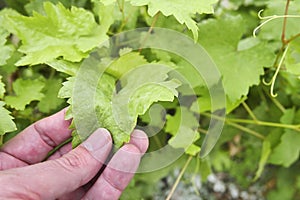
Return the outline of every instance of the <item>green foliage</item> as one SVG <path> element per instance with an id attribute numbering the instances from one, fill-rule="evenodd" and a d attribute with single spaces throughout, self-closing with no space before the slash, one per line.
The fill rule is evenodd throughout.
<path id="1" fill-rule="evenodd" d="M 62 57 L 66 60 L 75 62 L 79 61 L 83 58 L 88 56 L 89 51 L 98 45 L 107 38 L 106 33 L 102 31 L 102 28 L 95 22 L 93 14 L 81 8 L 73 7 L 69 10 L 65 8 L 62 4 L 54 5 L 48 2 L 44 4 L 45 15 L 34 12 L 32 17 L 23 16 L 11 10 L 3 10 L 1 13 L 0 21 L 6 29 L 18 36 L 22 41 L 22 45 L 18 50 L 27 55 L 17 62 L 17 65 L 33 65 L 47 62 L 55 58 Z M 48 28 L 43 28 L 46 24 Z"/>
<path id="2" fill-rule="evenodd" d="M 195 1 L 189 2 L 187 5 L 186 1 L 182 0 L 167 0 L 163 1 L 155 0 L 129 0 L 133 6 L 142 6 L 147 5 L 148 7 L 148 11 L 149 15 L 153 17 L 154 16 L 158 13 L 161 12 L 163 15 L 168 16 L 172 15 L 176 18 L 179 23 L 184 24 L 191 30 L 196 41 L 198 38 L 198 30 L 197 23 L 193 20 L 192 15 L 193 15 L 197 13 L 199 14 L 206 13 L 208 14 L 213 13 L 213 7 L 212 5 L 217 2 L 217 0 L 199 1 Z"/>
<path id="3" fill-rule="evenodd" d="M 44 86 L 44 82 L 40 80 L 36 79 L 35 80 L 31 80 L 17 79 L 13 84 L 13 88 L 15 95 L 9 95 L 5 97 L 5 101 L 9 106 L 18 110 L 24 110 L 26 105 L 35 100 L 41 100 L 44 96 L 41 92 Z"/>
<path id="4" fill-rule="evenodd" d="M 3 107 L 5 104 L 4 102 L 0 101 L 0 107 L 1 105 L 0 110 L 1 111 L 0 114 L 1 118 L 0 131 L 0 135 L 4 135 L 6 132 L 10 132 L 16 130 L 16 126 L 13 121 L 13 117 L 9 115 L 11 113 L 8 110 Z M 2 140 L 1 143 L 2 145 Z"/>
<path id="5" fill-rule="evenodd" d="M 300 75 L 300 59 L 299 61 L 300 55 L 300 40 L 299 38 L 295 40 L 289 45 L 289 49 L 286 59 L 286 65 L 287 71 L 291 73 L 296 75 Z"/>
<path id="6" fill-rule="evenodd" d="M 235 103 L 243 96 L 247 95 L 250 87 L 254 85 L 258 85 L 260 82 L 260 77 L 264 72 L 264 67 L 271 67 L 274 56 L 271 49 L 263 42 L 250 42 L 241 49 L 239 46 L 243 40 L 241 41 L 242 36 L 245 34 L 245 22 L 241 16 L 226 16 L 218 20 L 211 19 L 200 25 L 200 36 L 199 41 L 211 55 L 216 63 L 223 77 L 223 83 L 226 95 L 227 95 L 229 102 Z"/>
<path id="7" fill-rule="evenodd" d="M 151 198 L 158 188 L 155 184 L 176 169 L 181 169 L 192 155 L 193 157 L 186 172 L 205 177 L 212 172 L 227 172 L 241 187 L 246 188 L 255 181 L 262 186 L 271 182 L 277 183 L 266 193 L 267 199 L 298 199 L 300 187 L 299 165 L 300 139 L 300 55 L 299 0 L 291 1 L 287 14 L 292 15 L 284 28 L 282 18 L 274 19 L 263 26 L 256 32 L 256 39 L 251 35 L 254 28 L 274 15 L 284 15 L 286 1 L 220 1 L 214 0 L 202 1 L 166 0 L 162 1 L 154 0 L 49 0 L 16 1 L 6 0 L 7 6 L 0 11 L 0 144 L 8 140 L 30 124 L 69 105 L 66 118 L 78 118 L 82 121 L 94 123 L 92 128 L 105 127 L 110 131 L 117 147 L 129 140 L 131 131 L 136 127 L 144 129 L 149 135 L 150 145 L 148 152 L 158 152 L 166 145 L 186 153 L 165 168 L 149 173 L 138 174 L 125 191 L 122 199 Z M 210 91 L 215 89 L 217 81 L 207 87 L 207 77 L 202 77 L 188 60 L 163 49 L 139 49 L 143 44 L 147 44 L 147 39 L 155 38 L 154 43 L 160 43 L 159 37 L 169 37 L 144 32 L 143 39 L 130 34 L 129 38 L 116 37 L 109 42 L 105 41 L 121 32 L 147 26 L 160 27 L 174 30 L 192 38 L 206 50 L 215 63 L 220 73 L 226 96 L 226 117 L 217 116 L 212 111 L 212 103 Z M 225 122 L 222 134 L 214 149 L 204 161 L 198 157 L 205 134 L 210 127 L 210 118 Z M 95 113 L 97 120 L 93 121 L 92 116 L 86 112 L 86 105 L 78 106 L 83 116 L 77 116 L 74 107 L 74 87 L 79 87 L 80 91 L 94 91 L 94 105 L 89 105 Z M 82 66 L 87 66 L 93 77 L 84 77 L 85 84 L 80 85 L 79 78 L 82 74 Z M 84 139 L 77 130 L 74 130 L 72 143 L 76 146 Z M 156 163 L 162 163 L 173 154 L 168 152 L 157 159 Z M 132 47 L 123 42 L 136 40 L 140 46 Z M 150 158 L 143 160 L 142 166 L 154 164 Z M 99 56 L 97 62 L 89 63 L 95 53 Z M 167 43 L 176 46 L 179 42 L 171 38 Z M 259 19 L 257 15 L 262 8 L 261 16 L 268 18 Z M 89 102 L 84 95 L 79 98 L 84 102 Z M 270 87 L 264 83 L 269 81 L 274 84 Z M 279 94 L 274 98 L 269 91 Z M 73 123 L 71 128 L 76 128 L 77 124 Z M 223 96 L 218 93 L 217 100 Z M 193 54 L 192 49 L 188 53 Z M 285 49 L 287 54 L 283 56 Z"/>
<path id="8" fill-rule="evenodd" d="M 0 76 L 0 99 L 3 99 L 5 91 L 5 86 L 3 82 L 2 81 L 2 76 Z"/>
<path id="9" fill-rule="evenodd" d="M 111 131 L 116 146 L 120 146 L 124 142 L 128 142 L 130 138 L 130 134 L 133 130 L 136 124 L 138 115 L 143 115 L 154 102 L 161 101 L 174 101 L 174 95 L 177 96 L 177 92 L 175 89 L 180 85 L 176 80 L 164 81 L 167 77 L 166 75 L 170 69 L 166 68 L 158 68 L 158 70 L 153 70 L 153 66 L 147 66 L 149 67 L 137 68 L 121 78 L 122 89 L 115 95 L 115 84 L 116 80 L 111 76 L 104 74 L 99 81 L 96 93 L 97 102 L 95 104 L 95 109 L 96 109 L 100 127 L 104 127 Z M 140 75 L 142 73 L 148 74 L 148 81 L 145 77 Z M 124 66 L 128 66 L 127 62 Z M 157 75 L 157 71 L 159 71 L 159 75 Z"/>
<path id="10" fill-rule="evenodd" d="M 2 65 L 6 64 L 6 60 L 10 57 L 12 52 L 13 52 L 13 47 L 10 45 L 6 45 L 7 39 L 5 39 L 9 36 L 9 32 L 4 29 L 0 26 L 0 65 Z"/>
<path id="11" fill-rule="evenodd" d="M 63 100 L 58 98 L 57 99 L 58 93 L 61 87 L 62 81 L 61 79 L 53 78 L 49 79 L 48 78 L 45 82 L 45 85 L 42 91 L 42 92 L 44 95 L 45 96 L 41 99 L 40 100 L 38 104 L 38 109 L 42 112 L 46 113 L 50 113 L 51 111 L 56 109 L 58 107 L 63 103 Z"/>
<path id="12" fill-rule="evenodd" d="M 298 132 L 293 130 L 287 129 L 281 137 L 280 139 L 280 143 L 275 147 L 271 155 L 270 156 L 269 162 L 274 164 L 281 165 L 288 167 L 297 160 L 298 160 L 300 151 L 300 134 L 298 134 Z M 290 110 L 286 110 L 284 114 L 281 118 L 281 122 L 287 124 L 291 124 L 294 122 L 295 114 L 295 109 L 288 109 Z"/>

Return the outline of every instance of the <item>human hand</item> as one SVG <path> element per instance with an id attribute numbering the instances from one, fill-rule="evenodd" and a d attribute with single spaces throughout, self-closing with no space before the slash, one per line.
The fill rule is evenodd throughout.
<path id="1" fill-rule="evenodd" d="M 92 134 L 88 139 L 72 151 L 71 144 L 67 144 L 57 151 L 44 162 L 40 162 L 46 158 L 49 151 L 67 139 L 71 137 L 71 132 L 68 128 L 71 121 L 64 121 L 65 109 L 53 115 L 39 121 L 30 126 L 4 145 L 0 150 L 0 182 L 1 188 L 0 199 L 103 199 L 118 199 L 124 189 L 132 178 L 138 166 L 142 156 L 148 148 L 148 138 L 144 132 L 136 130 L 132 133 L 130 142 L 119 149 L 109 162 L 104 170 L 97 179 L 97 175 L 111 151 L 112 145 L 112 140 L 108 131 L 104 129 L 99 129 Z"/>

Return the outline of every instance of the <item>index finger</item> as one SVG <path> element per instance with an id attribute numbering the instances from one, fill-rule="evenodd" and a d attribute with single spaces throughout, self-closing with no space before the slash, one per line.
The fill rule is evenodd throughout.
<path id="1" fill-rule="evenodd" d="M 141 157 L 143 156 L 147 149 L 149 144 L 148 137 L 144 132 L 139 130 L 135 130 L 131 136 L 130 142 L 126 144 L 120 149 L 116 153 L 109 162 L 108 164 L 99 178 L 88 192 L 83 199 L 100 199 L 110 199 L 108 200 L 118 199 L 125 188 L 133 177 L 139 165 Z"/>
<path id="2" fill-rule="evenodd" d="M 22 166 L 39 162 L 46 158 L 48 152 L 61 143 L 70 137 L 72 131 L 68 128 L 70 124 L 70 120 L 67 121 L 64 119 L 65 115 L 66 109 L 64 109 L 59 112 L 53 115 L 43 119 L 35 123 L 28 127 L 12 139 L 5 144 L 3 146 L 0 150 L 0 169 L 5 169 Z"/>

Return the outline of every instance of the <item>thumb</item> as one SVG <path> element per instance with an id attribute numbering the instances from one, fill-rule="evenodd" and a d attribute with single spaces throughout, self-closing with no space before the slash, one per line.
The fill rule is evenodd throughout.
<path id="1" fill-rule="evenodd" d="M 112 140 L 108 131 L 104 129 L 97 129 L 86 141 L 70 152 L 57 160 L 51 160 L 38 164 L 25 167 L 8 170 L 0 172 L 0 185 L 2 185 L 4 193 L 1 192 L 0 197 L 9 197 L 29 199 L 54 199 L 73 191 L 90 181 L 95 176 L 102 166 L 111 150 L 112 144 Z M 5 187 L 9 187 L 6 190 Z"/>

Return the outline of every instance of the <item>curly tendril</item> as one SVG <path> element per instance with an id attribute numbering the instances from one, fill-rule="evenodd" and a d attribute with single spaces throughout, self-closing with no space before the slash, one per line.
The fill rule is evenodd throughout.
<path id="1" fill-rule="evenodd" d="M 287 50 L 288 52 L 289 44 L 284 51 L 279 63 L 274 75 L 273 76 L 270 82 L 266 82 L 264 78 L 262 81 L 265 85 L 270 86 L 271 84 L 270 93 L 272 97 L 276 97 L 277 95 L 278 94 L 274 94 L 274 86 L 278 75 L 284 60 L 286 56 Z"/>
<path id="2" fill-rule="evenodd" d="M 259 19 L 263 20 L 267 20 L 263 22 L 253 30 L 253 37 L 256 37 L 256 34 L 259 29 L 269 22 L 276 19 L 283 18 L 300 18 L 300 15 L 278 15 L 266 16 L 262 16 L 262 12 L 264 11 L 263 9 L 259 11 L 258 14 Z"/>

